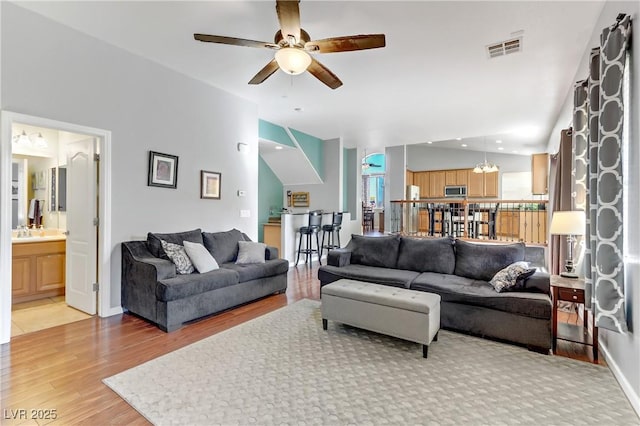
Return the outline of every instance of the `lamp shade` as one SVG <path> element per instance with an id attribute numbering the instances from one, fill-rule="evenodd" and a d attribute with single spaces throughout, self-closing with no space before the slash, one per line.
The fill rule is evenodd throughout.
<path id="1" fill-rule="evenodd" d="M 550 234 L 555 235 L 583 235 L 585 232 L 585 211 L 555 211 L 553 215 L 550 228 Z"/>
<path id="2" fill-rule="evenodd" d="M 302 49 L 286 47 L 276 51 L 275 58 L 281 70 L 288 74 L 295 75 L 299 74 L 305 71 L 312 62 L 310 55 Z"/>

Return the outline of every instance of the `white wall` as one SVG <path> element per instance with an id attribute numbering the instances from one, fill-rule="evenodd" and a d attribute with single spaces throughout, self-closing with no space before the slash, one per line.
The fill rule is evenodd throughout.
<path id="1" fill-rule="evenodd" d="M 636 197 L 638 187 L 640 187 L 640 171 L 637 166 L 640 162 L 640 78 L 640 45 L 638 41 L 640 32 L 640 2 L 607 2 L 595 26 L 590 42 L 585 50 L 582 60 L 573 81 L 586 79 L 588 72 L 588 62 L 591 49 L 599 45 L 599 39 L 602 29 L 614 23 L 617 15 L 622 12 L 630 14 L 633 21 L 636 42 L 633 42 L 631 78 L 631 117 L 629 160 L 629 172 L 625 178 L 628 201 L 625 214 L 625 241 L 627 246 L 625 252 L 625 301 L 627 305 L 628 319 L 630 330 L 629 334 L 623 335 L 603 330 L 599 331 L 600 344 L 607 356 L 608 364 L 617 377 L 635 409 L 640 415 L 640 290 L 637 284 L 640 280 L 640 198 Z M 560 139 L 560 129 L 565 128 L 571 123 L 573 103 L 573 88 L 569 87 L 565 101 L 557 120 L 554 131 L 550 136 L 548 152 L 557 152 Z"/>
<path id="2" fill-rule="evenodd" d="M 385 151 L 386 170 L 385 183 L 385 231 L 392 231 L 391 226 L 391 201 L 405 199 L 406 189 L 406 145 L 399 145 L 401 146 L 387 147 Z"/>
<path id="3" fill-rule="evenodd" d="M 1 40 L 2 109 L 112 131 L 112 204 L 111 307 L 120 306 L 120 242 L 146 235 L 148 231 L 163 232 L 181 231 L 199 227 L 210 231 L 237 228 L 257 239 L 257 222 L 254 217 L 239 218 L 239 209 L 249 209 L 253 217 L 257 214 L 258 120 L 256 105 L 42 17 L 10 3 L 2 2 Z M 178 189 L 147 187 L 148 150 L 179 155 Z M 222 200 L 200 200 L 199 170 L 222 172 Z M 250 155 L 242 155 L 235 149 L 238 142 L 249 143 Z M 235 196 L 238 189 L 247 190 L 247 196 L 242 198 Z"/>
<path id="4" fill-rule="evenodd" d="M 434 147 L 423 145 L 407 145 L 407 168 L 414 171 L 471 168 L 484 160 L 484 153 L 477 151 L 471 151 L 460 149 L 444 148 Z M 501 172 L 520 172 L 531 171 L 531 156 L 509 154 L 487 153 L 487 160 L 498 165 Z"/>
<path id="5" fill-rule="evenodd" d="M 342 193 L 343 189 L 342 182 L 342 176 L 343 170 L 342 166 L 343 146 L 341 139 L 324 140 L 324 182 L 320 184 L 288 185 L 284 185 L 284 204 L 286 207 L 286 192 L 289 190 L 293 192 L 309 192 L 310 196 L 310 206 L 302 208 L 292 208 L 292 212 L 305 212 L 308 210 L 324 210 L 325 212 L 342 211 Z"/>

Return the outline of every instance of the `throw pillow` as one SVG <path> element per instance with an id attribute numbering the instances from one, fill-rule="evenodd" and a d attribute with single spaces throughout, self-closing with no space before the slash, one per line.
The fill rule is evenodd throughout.
<path id="1" fill-rule="evenodd" d="M 164 240 L 160 240 L 162 245 L 163 249 L 171 261 L 175 264 L 176 268 L 176 272 L 179 274 L 189 274 L 194 272 L 194 267 L 188 256 L 185 251 L 185 249 L 182 245 L 167 242 Z"/>
<path id="2" fill-rule="evenodd" d="M 203 244 L 195 243 L 187 241 L 183 241 L 184 248 L 189 258 L 199 273 L 204 273 L 220 268 L 216 261 Z"/>
<path id="3" fill-rule="evenodd" d="M 519 261 L 510 265 L 496 273 L 490 281 L 491 284 L 498 293 L 515 289 L 518 282 L 523 282 L 528 277 L 535 273 L 535 268 L 529 268 L 529 264 L 523 261 Z"/>
<path id="4" fill-rule="evenodd" d="M 238 254 L 236 264 L 246 264 L 265 263 L 265 256 L 266 244 L 256 242 L 238 241 Z"/>

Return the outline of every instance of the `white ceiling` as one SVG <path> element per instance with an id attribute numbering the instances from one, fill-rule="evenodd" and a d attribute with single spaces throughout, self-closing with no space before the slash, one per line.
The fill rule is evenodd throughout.
<path id="1" fill-rule="evenodd" d="M 307 73 L 293 77 L 279 71 L 259 86 L 246 84 L 273 56 L 273 51 L 193 41 L 193 33 L 205 33 L 271 42 L 278 27 L 274 1 L 142 2 L 19 2 L 22 6 L 90 35 L 257 103 L 260 118 L 326 139 L 342 137 L 346 145 L 372 148 L 434 141 L 454 147 L 468 140 L 468 149 L 495 151 L 495 138 L 502 138 L 505 153 L 518 150 L 520 154 L 543 151 L 562 104 L 571 88 L 574 76 L 603 5 L 603 1 L 494 1 L 407 2 L 395 1 L 325 1 L 303 0 L 300 5 L 302 27 L 315 39 L 354 34 L 386 33 L 387 46 L 383 49 L 320 55 L 315 56 L 345 83 L 340 89 L 331 90 Z M 523 52 L 489 60 L 485 51 L 485 45 L 510 38 L 523 31 Z"/>

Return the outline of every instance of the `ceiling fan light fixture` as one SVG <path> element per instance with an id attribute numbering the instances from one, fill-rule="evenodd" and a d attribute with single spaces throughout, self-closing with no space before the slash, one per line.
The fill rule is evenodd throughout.
<path id="1" fill-rule="evenodd" d="M 308 68 L 312 61 L 311 57 L 308 53 L 301 49 L 289 47 L 283 47 L 275 53 L 275 58 L 281 70 L 290 75 L 297 75 L 303 73 Z"/>

